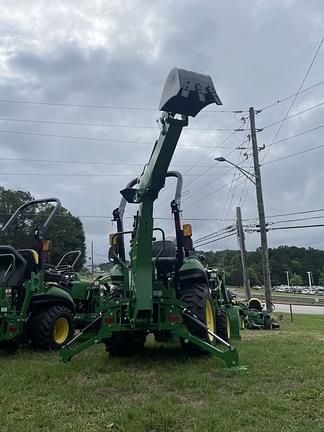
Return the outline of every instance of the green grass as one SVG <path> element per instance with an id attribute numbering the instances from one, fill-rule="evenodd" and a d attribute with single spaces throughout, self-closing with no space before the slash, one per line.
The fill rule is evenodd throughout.
<path id="1" fill-rule="evenodd" d="M 248 366 L 247 372 L 235 373 L 225 369 L 221 362 L 212 358 L 189 359 L 181 355 L 178 345 L 161 348 L 157 346 L 150 347 L 145 355 L 140 357 L 110 359 L 101 345 L 82 353 L 67 365 L 59 363 L 57 353 L 38 353 L 26 348 L 20 350 L 13 356 L 0 355 L 0 432 L 50 431 L 54 432 L 77 431 L 124 431 L 130 432 L 195 431 L 250 432 L 281 431 L 324 431 L 324 358 L 323 354 L 324 334 L 324 317 L 296 315 L 293 326 L 285 315 L 281 331 L 244 331 L 242 341 L 235 343 L 240 353 L 241 362 Z"/>

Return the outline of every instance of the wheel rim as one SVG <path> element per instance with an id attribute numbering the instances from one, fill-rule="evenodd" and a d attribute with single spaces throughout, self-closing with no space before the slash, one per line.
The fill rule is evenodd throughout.
<path id="1" fill-rule="evenodd" d="M 67 319 L 62 317 L 59 317 L 55 323 L 54 330 L 54 342 L 57 344 L 62 344 L 67 340 L 69 333 L 69 323 Z"/>
<path id="2" fill-rule="evenodd" d="M 206 304 L 206 324 L 208 328 L 211 332 L 215 333 L 215 329 L 216 327 L 215 323 L 215 319 L 213 307 L 212 303 L 208 300 Z M 208 338 L 211 343 L 214 339 L 214 337 L 208 333 Z"/>
<path id="3" fill-rule="evenodd" d="M 241 329 L 245 329 L 245 321 L 243 315 L 240 315 L 240 317 Z"/>

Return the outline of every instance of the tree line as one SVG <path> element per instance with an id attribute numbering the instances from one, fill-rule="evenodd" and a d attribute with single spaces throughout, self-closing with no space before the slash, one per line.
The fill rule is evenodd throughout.
<path id="1" fill-rule="evenodd" d="M 272 285 L 287 284 L 287 277 L 286 272 L 289 271 L 290 285 L 308 285 L 308 279 L 307 272 L 312 271 L 313 285 L 324 285 L 324 251 L 317 249 L 292 246 L 280 246 L 277 248 L 269 248 L 269 257 Z M 196 253 L 203 256 L 206 264 L 211 267 L 215 267 L 225 270 L 226 282 L 231 285 L 242 285 L 243 280 L 241 263 L 240 252 L 235 250 L 214 251 L 197 251 Z M 260 248 L 255 251 L 251 251 L 247 253 L 248 268 L 251 285 L 259 285 L 263 284 L 263 278 L 261 256 Z"/>

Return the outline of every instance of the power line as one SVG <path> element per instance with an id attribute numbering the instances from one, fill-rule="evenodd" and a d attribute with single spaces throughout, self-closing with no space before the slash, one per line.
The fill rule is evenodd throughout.
<path id="1" fill-rule="evenodd" d="M 186 170 L 184 174 L 188 173 L 189 172 L 194 168 L 198 166 L 199 163 L 208 157 L 211 153 L 218 148 L 233 136 L 235 135 L 235 132 L 232 132 L 232 133 L 223 138 L 218 145 L 217 145 L 205 155 L 188 168 L 188 170 Z M 167 199 L 164 200 L 158 204 L 157 208 L 160 207 L 162 207 L 163 204 L 169 200 Z M 170 188 L 168 186 L 163 190 L 165 191 Z"/>
<path id="2" fill-rule="evenodd" d="M 222 190 L 226 187 L 232 184 L 232 180 L 223 185 L 219 188 L 210 192 L 202 197 L 198 200 L 196 200 L 194 204 L 196 205 L 203 200 L 209 197 L 210 197 L 211 194 L 215 194 L 219 191 Z M 236 181 L 240 178 L 245 176 L 242 175 L 244 174 L 240 174 L 236 179 Z M 187 207 L 182 210 L 184 210 L 190 207 Z"/>
<path id="3" fill-rule="evenodd" d="M 159 128 L 156 126 L 143 126 L 137 125 L 115 124 L 96 123 L 90 122 L 63 121 L 45 120 L 26 119 L 12 118 L 0 118 L 0 121 L 12 122 L 25 123 L 30 123 L 34 124 L 36 123 L 50 125 L 62 125 L 85 126 L 89 127 L 112 128 L 116 128 L 139 129 L 152 129 L 156 130 Z M 239 129 L 227 128 L 189 128 L 184 131 L 233 131 L 237 132 L 246 130 L 248 129 L 237 128 Z"/>
<path id="4" fill-rule="evenodd" d="M 6 130 L 0 129 L 0 133 L 16 134 L 20 135 L 37 136 L 54 138 L 67 139 L 77 140 L 90 141 L 105 142 L 126 143 L 146 145 L 152 145 L 152 142 L 147 142 L 132 140 L 122 140 L 114 139 L 106 138 L 108 139 L 88 137 L 76 136 L 66 135 L 48 134 L 32 132 L 22 131 Z M 194 148 L 215 148 L 212 146 L 187 145 L 181 145 L 180 143 L 179 147 Z"/>
<path id="5" fill-rule="evenodd" d="M 271 145 L 271 146 L 279 143 L 284 142 L 293 138 L 309 133 L 316 130 L 320 129 L 324 127 L 324 124 L 313 128 L 305 130 L 299 133 L 289 136 L 273 142 Z M 268 150 L 270 147 L 269 145 Z"/>
<path id="6" fill-rule="evenodd" d="M 296 117 L 304 113 L 317 108 L 324 105 L 324 102 L 320 102 L 322 103 L 319 103 L 310 107 L 300 111 L 287 117 L 286 116 L 286 120 Z M 283 121 L 283 119 L 281 119 L 279 120 L 274 122 L 260 128 L 262 130 L 269 128 Z"/>
<path id="7" fill-rule="evenodd" d="M 189 199 L 190 199 L 199 192 L 203 189 L 205 189 L 205 185 L 201 185 L 203 186 L 201 187 L 188 197 L 186 198 Z M 217 181 L 217 179 L 221 176 L 223 177 L 223 174 L 221 175 L 214 178 L 215 179 L 211 182 L 210 182 L 208 186 L 209 186 Z M 230 152 L 225 155 L 225 157 L 227 157 L 233 153 L 236 149 L 236 148 Z M 197 179 L 193 179 L 187 186 L 189 186 L 194 183 Z M 209 167 L 205 170 L 204 170 L 202 174 L 204 174 L 210 170 L 210 167 Z M 231 168 L 227 171 L 229 172 L 236 168 Z M 208 157 L 208 155 L 213 152 L 209 152 L 207 155 Z M 189 170 L 185 172 L 189 172 L 191 170 Z M 234 176 L 235 178 L 235 174 L 234 172 Z M 233 136 L 232 133 L 231 136 Z M 185 198 L 184 202 L 186 200 Z"/>
<path id="8" fill-rule="evenodd" d="M 105 219 L 111 219 L 113 215 L 77 215 L 73 217 L 84 218 Z M 192 218 L 188 217 L 186 218 L 182 218 L 182 220 L 199 221 L 217 221 L 221 219 L 217 218 Z M 154 217 L 154 219 L 161 220 L 167 220 L 174 221 L 174 218 L 170 217 Z M 0 215 L 9 216 L 13 215 L 12 214 L 12 213 L 5 212 L 1 212 Z M 37 213 L 28 213 L 27 217 L 28 216 L 34 216 L 39 214 Z M 124 216 L 124 219 L 133 219 L 133 216 Z M 57 217 L 64 217 L 64 215 L 62 215 L 58 214 Z"/>
<path id="9" fill-rule="evenodd" d="M 263 160 L 267 155 L 271 147 L 275 142 L 275 140 L 279 134 L 296 100 L 301 91 L 304 84 L 307 78 L 314 63 L 323 43 L 324 39 L 324 36 L 321 40 L 319 45 L 307 70 L 305 75 L 291 103 L 288 108 L 284 117 L 281 121 L 278 128 L 273 137 L 271 141 L 270 145 L 268 145 L 266 152 L 264 155 Z"/>
<path id="10" fill-rule="evenodd" d="M 279 221 L 273 222 L 269 222 L 267 223 L 271 225 L 290 222 L 302 221 L 305 221 L 317 219 L 322 219 L 324 218 L 324 214 L 323 216 L 316 216 L 305 218 L 290 219 L 286 220 Z"/>
<path id="11" fill-rule="evenodd" d="M 324 147 L 324 145 L 319 145 L 307 149 L 305 150 L 293 153 L 287 155 L 276 159 L 273 159 L 269 161 L 262 164 L 262 166 L 266 166 L 273 163 L 280 161 L 296 156 L 310 152 Z"/>
<path id="12" fill-rule="evenodd" d="M 316 209 L 312 210 L 300 211 L 288 213 L 283 213 L 279 214 L 271 215 L 267 217 L 268 219 L 271 218 L 277 217 L 288 216 L 302 214 L 306 214 L 320 212 L 324 211 L 324 208 L 320 209 Z M 248 220 L 247 218 L 246 220 Z"/>
<path id="13" fill-rule="evenodd" d="M 229 234 L 225 236 L 217 238 L 218 239 L 214 239 L 198 245 L 198 247 L 201 247 L 208 244 L 213 243 L 217 241 L 219 241 L 226 238 L 231 237 L 236 235 L 236 233 L 231 233 L 233 234 Z"/>
<path id="14" fill-rule="evenodd" d="M 0 103 L 24 104 L 33 105 L 44 105 L 64 107 L 90 108 L 97 109 L 125 110 L 146 111 L 160 111 L 156 108 L 152 107 L 128 106 L 121 106 L 105 105 L 83 104 L 76 104 L 64 103 L 36 101 L 16 100 L 0 99 Z M 243 110 L 207 110 L 203 112 L 211 112 L 230 113 L 234 114 L 247 112 Z"/>
<path id="15" fill-rule="evenodd" d="M 224 208 L 222 216 L 226 217 L 232 205 L 236 191 L 238 187 L 239 174 L 239 170 L 235 169 L 232 180 L 232 183 L 230 187 L 229 196 L 226 205 Z M 248 164 L 248 160 L 242 162 L 242 160 L 238 160 L 238 165 L 243 165 L 242 167 L 244 170 L 244 163 Z M 228 248 L 230 240 L 226 239 L 225 240 L 225 244 L 224 242 L 225 249 Z M 240 150 L 240 155 L 242 159 L 242 150 Z"/>
<path id="16" fill-rule="evenodd" d="M 291 226 L 281 227 L 267 228 L 267 230 L 278 230 L 295 229 L 305 228 L 316 227 L 323 227 L 324 225 L 324 224 L 313 224 L 311 225 L 305 225 Z"/>
<path id="17" fill-rule="evenodd" d="M 46 176 L 69 177 L 132 177 L 136 177 L 136 174 L 132 173 L 120 174 L 96 174 L 98 173 L 91 174 L 79 173 L 81 174 L 75 173 L 33 173 L 28 173 L 14 172 L 6 173 L 0 172 L 0 176 Z M 188 174 L 185 176 L 192 177 L 201 177 L 201 175 L 199 174 Z M 215 177 L 212 175 L 202 175 L 205 177 Z"/>
<path id="18" fill-rule="evenodd" d="M 40 159 L 16 158 L 0 158 L 0 163 L 1 161 L 24 162 L 49 163 L 75 164 L 95 165 L 114 166 L 142 166 L 145 164 L 141 163 L 115 162 L 88 161 L 74 160 L 62 160 Z M 216 165 L 199 165 L 195 166 L 200 168 L 213 167 Z M 180 167 L 182 168 L 191 167 L 191 165 L 174 165 L 174 167 Z"/>
<path id="19" fill-rule="evenodd" d="M 213 236 L 219 235 L 220 233 L 224 233 L 224 231 L 228 231 L 234 228 L 234 226 L 233 224 L 216 231 L 209 234 L 207 234 L 195 240 L 195 243 L 202 241 L 206 240 L 205 239 L 210 237 Z M 224 219 L 220 219 L 218 220 L 224 221 Z"/>
<path id="20" fill-rule="evenodd" d="M 199 244 L 197 245 L 197 243 L 205 243 L 208 240 L 217 240 L 217 238 L 226 234 L 231 233 L 235 231 L 236 233 L 236 227 L 232 227 L 231 229 L 222 229 L 212 234 L 206 235 L 206 236 L 201 238 L 201 240 L 195 240 L 195 245 L 200 246 L 199 245 Z"/>
<path id="21" fill-rule="evenodd" d="M 262 112 L 277 105 L 286 101 L 294 97 L 295 97 L 296 93 L 293 94 L 288 96 L 281 99 L 278 99 L 274 102 L 266 106 L 262 107 L 260 111 Z M 303 93 L 313 89 L 319 86 L 324 84 L 324 80 L 304 89 L 299 92 L 299 95 Z"/>
<path id="22" fill-rule="evenodd" d="M 316 209 L 312 210 L 301 211 L 286 213 L 276 214 L 267 216 L 267 221 L 269 221 L 269 219 L 279 217 L 291 216 L 298 215 L 315 213 L 320 212 L 324 212 L 324 208 L 320 209 Z M 246 218 L 242 220 L 246 222 L 251 221 L 255 221 L 258 219 L 254 218 Z"/>

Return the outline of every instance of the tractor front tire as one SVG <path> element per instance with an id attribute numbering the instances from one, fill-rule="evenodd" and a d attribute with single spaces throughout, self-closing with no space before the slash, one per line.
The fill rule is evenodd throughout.
<path id="1" fill-rule="evenodd" d="M 57 350 L 63 346 L 73 337 L 74 331 L 74 320 L 72 312 L 66 306 L 56 305 L 41 310 L 36 313 L 32 319 L 30 331 L 30 336 L 32 344 L 35 348 Z"/>
<path id="2" fill-rule="evenodd" d="M 210 292 L 208 285 L 200 282 L 201 283 L 191 283 L 181 289 L 179 299 L 182 303 L 186 304 L 188 309 L 197 317 L 197 319 L 207 326 L 210 331 L 216 334 L 216 323 L 214 307 Z M 207 342 L 214 345 L 216 341 L 214 337 L 210 335 L 206 329 L 198 325 L 187 316 L 184 313 L 183 318 L 184 324 L 192 335 L 198 337 Z M 193 355 L 202 354 L 208 352 L 191 343 L 187 342 L 181 338 L 180 340 L 183 351 L 187 354 Z"/>
<path id="3" fill-rule="evenodd" d="M 225 309 L 221 309 L 219 317 L 217 317 L 217 335 L 225 341 L 228 342 L 230 338 L 230 324 L 228 316 Z"/>

